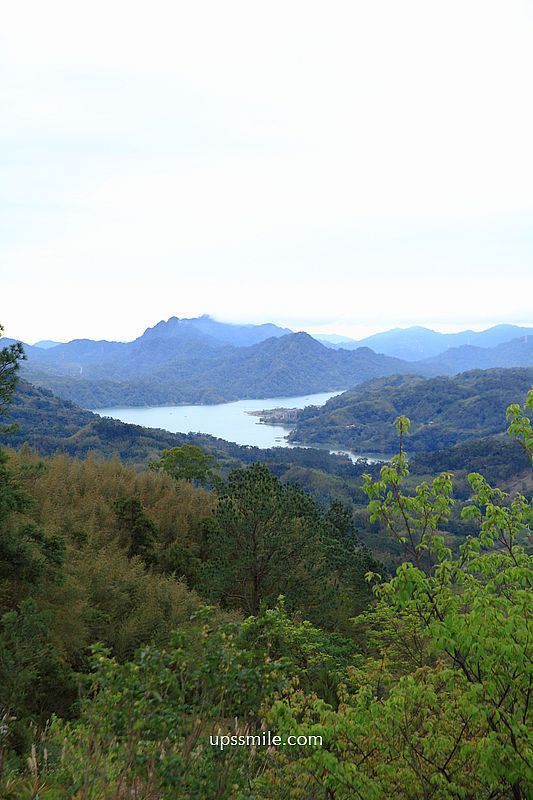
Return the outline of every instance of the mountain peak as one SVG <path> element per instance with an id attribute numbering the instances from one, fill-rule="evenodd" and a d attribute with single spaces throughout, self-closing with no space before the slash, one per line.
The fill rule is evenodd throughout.
<path id="1" fill-rule="evenodd" d="M 37 342 L 35 342 L 33 346 L 36 347 L 43 349 L 49 349 L 57 346 L 63 343 L 61 342 L 50 340 L 41 340 Z"/>
<path id="2" fill-rule="evenodd" d="M 272 323 L 266 323 L 258 325 L 250 324 L 227 323 L 216 320 L 208 314 L 204 314 L 198 317 L 181 319 L 175 316 L 171 317 L 166 321 L 162 320 L 152 327 L 146 329 L 141 338 L 172 338 L 181 336 L 190 331 L 206 336 L 220 344 L 232 345 L 237 347 L 253 345 L 272 337 L 278 337 L 293 333 L 289 329 L 279 327 Z"/>

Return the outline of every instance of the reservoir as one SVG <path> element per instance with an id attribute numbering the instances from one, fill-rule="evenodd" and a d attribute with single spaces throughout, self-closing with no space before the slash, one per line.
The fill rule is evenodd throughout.
<path id="1" fill-rule="evenodd" d="M 303 408 L 309 405 L 319 406 L 325 404 L 328 399 L 342 392 L 330 392 L 283 398 L 250 399 L 215 405 L 191 405 L 138 408 L 106 408 L 93 410 L 97 414 L 114 418 L 125 422 L 152 428 L 160 428 L 171 432 L 190 433 L 204 433 L 242 445 L 249 445 L 261 448 L 282 447 L 290 446 L 285 438 L 292 428 L 279 425 L 269 425 L 261 424 L 258 417 L 252 415 L 248 412 L 277 408 Z"/>

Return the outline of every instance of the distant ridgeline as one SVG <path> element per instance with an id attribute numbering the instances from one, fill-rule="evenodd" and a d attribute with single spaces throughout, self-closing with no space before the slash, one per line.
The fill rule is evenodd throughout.
<path id="1" fill-rule="evenodd" d="M 205 316 L 193 319 L 170 319 L 149 328 L 133 342 L 77 340 L 64 344 L 41 342 L 39 346 L 25 346 L 28 359 L 22 373 L 28 380 L 86 408 L 127 406 L 190 404 L 212 404 L 246 398 L 276 397 L 346 389 L 377 377 L 411 374 L 429 377 L 441 374 L 454 374 L 466 369 L 533 365 L 533 329 L 510 326 L 497 326 L 482 333 L 441 334 L 421 328 L 390 331 L 365 340 L 323 344 L 305 333 L 296 333 L 274 325 L 229 325 Z"/>
<path id="2" fill-rule="evenodd" d="M 431 359 L 447 352 L 447 356 L 441 363 L 451 360 L 455 370 L 497 366 L 524 366 L 524 364 L 506 364 L 496 363 L 504 352 L 519 359 L 520 343 L 515 341 L 512 347 L 492 353 L 486 353 L 502 344 L 506 345 L 517 339 L 527 344 L 527 339 L 533 337 L 533 328 L 522 327 L 508 324 L 500 324 L 480 332 L 469 330 L 456 333 L 442 333 L 420 326 L 413 326 L 406 328 L 398 328 L 372 335 L 358 341 L 337 336 L 317 337 L 330 347 L 349 349 L 365 346 L 377 352 L 409 361 L 418 361 L 424 359 Z M 480 359 L 480 363 L 472 363 L 472 359 Z M 484 358 L 492 363 L 482 363 Z M 460 362 L 464 362 L 461 368 Z"/>

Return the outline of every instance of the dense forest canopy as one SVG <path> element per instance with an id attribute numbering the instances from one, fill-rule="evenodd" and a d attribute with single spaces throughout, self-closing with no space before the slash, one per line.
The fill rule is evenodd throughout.
<path id="1" fill-rule="evenodd" d="M 203 449 L 200 442 L 103 420 L 99 439 L 92 415 L 26 387 L 27 404 L 19 406 L 20 431 L 4 431 L 4 439 L 20 449 L 0 450 L 0 793 L 4 798 L 190 800 L 379 800 L 384 797 L 441 800 L 526 800 L 533 792 L 533 749 L 531 719 L 532 641 L 531 483 L 516 484 L 533 457 L 533 389 L 522 406 L 516 394 L 527 377 L 518 374 L 506 424 L 515 443 L 503 446 L 498 438 L 407 459 L 418 424 L 398 415 L 399 452 L 387 463 L 371 466 L 311 453 L 316 462 L 286 462 L 274 452 L 258 464 L 238 448 Z M 0 350 L 0 378 L 3 412 L 13 401 L 22 349 L 11 346 Z M 484 453 L 494 472 L 507 469 L 506 490 L 494 487 L 475 470 L 466 478 L 468 462 L 482 463 Z M 137 469 L 104 451 L 114 439 L 140 446 Z M 280 747 L 229 746 L 231 740 L 269 730 L 280 737 Z M 96 454 L 59 452 L 67 442 L 92 435 Z M 39 414 L 56 422 L 45 434 L 37 432 Z M 22 443 L 25 423 L 42 456 Z M 495 379 L 482 375 L 465 378 L 479 391 L 478 381 Z M 299 473 L 307 478 L 311 494 L 294 481 Z"/>
<path id="2" fill-rule="evenodd" d="M 524 396 L 533 382 L 533 367 L 521 369 L 497 369 L 466 372 L 453 377 L 440 377 L 429 379 L 413 376 L 403 376 L 376 379 L 330 399 L 324 406 L 317 408 L 309 407 L 297 412 L 297 424 L 290 436 L 291 441 L 307 444 L 327 444 L 359 452 L 394 453 L 395 441 L 393 422 L 401 414 L 413 419 L 409 442 L 411 452 L 435 451 L 471 440 L 502 433 L 506 430 L 505 408 L 518 397 Z"/>

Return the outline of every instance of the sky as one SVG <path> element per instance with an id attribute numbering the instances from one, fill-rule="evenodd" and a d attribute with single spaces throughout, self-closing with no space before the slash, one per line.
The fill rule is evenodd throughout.
<path id="1" fill-rule="evenodd" d="M 533 3 L 516 0 L 349 0 L 143 1 L 18 0 L 4 5 L 0 30 L 0 316 L 6 335 L 24 340 L 90 338 L 130 340 L 161 319 L 208 314 L 229 322 L 274 322 L 294 329 L 359 337 L 386 328 L 419 324 L 442 330 L 480 329 L 502 321 L 533 325 L 533 106 L 531 102 Z"/>

